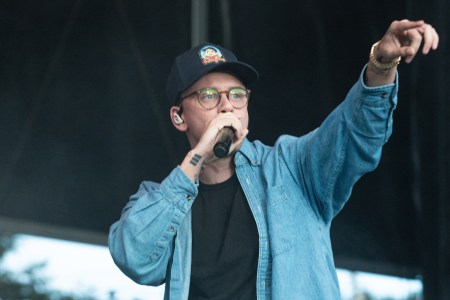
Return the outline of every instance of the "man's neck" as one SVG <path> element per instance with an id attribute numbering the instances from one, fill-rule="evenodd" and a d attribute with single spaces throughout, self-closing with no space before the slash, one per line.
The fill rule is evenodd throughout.
<path id="1" fill-rule="evenodd" d="M 200 182 L 207 184 L 215 184 L 223 182 L 230 178 L 235 172 L 235 168 L 233 156 L 228 156 L 227 158 L 221 159 L 216 160 L 204 166 L 204 168 L 200 176 Z"/>

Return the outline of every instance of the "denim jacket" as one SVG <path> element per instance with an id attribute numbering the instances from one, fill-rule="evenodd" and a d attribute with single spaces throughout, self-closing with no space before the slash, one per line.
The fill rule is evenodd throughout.
<path id="1" fill-rule="evenodd" d="M 276 299 L 334 300 L 340 298 L 340 290 L 334 265 L 330 237 L 330 224 L 349 198 L 354 184 L 362 175 L 375 169 L 380 159 L 382 147 L 392 133 L 392 114 L 397 102 L 397 83 L 379 87 L 366 87 L 363 80 L 364 69 L 359 80 L 352 88 L 345 99 L 326 119 L 319 128 L 301 137 L 281 136 L 271 148 L 258 141 L 252 142 L 245 140 L 235 157 L 236 172 L 255 219 L 259 235 L 259 255 L 257 273 L 257 298 L 261 300 Z M 159 184 L 146 181 L 142 183 L 138 192 L 132 196 L 122 212 L 121 219 L 110 227 L 109 248 L 115 263 L 129 277 L 140 284 L 151 285 L 165 284 L 165 299 L 184 300 L 188 298 L 191 260 L 191 207 L 198 193 L 198 182 L 193 182 L 177 167 Z"/>

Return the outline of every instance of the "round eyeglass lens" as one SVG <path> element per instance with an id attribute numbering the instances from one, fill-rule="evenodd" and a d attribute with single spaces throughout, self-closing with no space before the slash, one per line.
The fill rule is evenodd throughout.
<path id="1" fill-rule="evenodd" d="M 206 88 L 199 91 L 199 99 L 204 106 L 207 107 L 212 107 L 216 106 L 220 98 L 219 92 L 217 90 L 213 88 Z"/>

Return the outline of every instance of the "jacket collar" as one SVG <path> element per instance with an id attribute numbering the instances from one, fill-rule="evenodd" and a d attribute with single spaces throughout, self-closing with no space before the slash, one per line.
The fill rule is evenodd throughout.
<path id="1" fill-rule="evenodd" d="M 238 151 L 235 156 L 234 159 L 236 167 L 238 167 L 245 164 L 260 165 L 261 163 L 261 159 L 258 155 L 257 151 L 253 143 L 252 143 L 246 138 Z"/>

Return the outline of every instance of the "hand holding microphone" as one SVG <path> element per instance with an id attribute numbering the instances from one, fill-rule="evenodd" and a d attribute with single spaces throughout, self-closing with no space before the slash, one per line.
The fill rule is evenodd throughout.
<path id="1" fill-rule="evenodd" d="M 248 133 L 246 118 L 229 112 L 219 114 L 210 120 L 204 133 L 203 133 L 198 145 L 199 148 L 202 153 L 208 153 L 206 159 L 210 162 L 216 159 L 221 159 L 229 156 L 231 152 L 238 150 L 243 142 Z M 242 126 L 244 123 L 245 127 Z"/>

